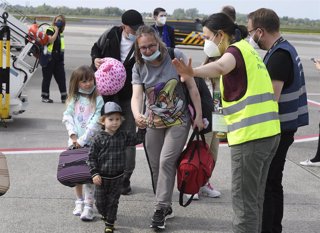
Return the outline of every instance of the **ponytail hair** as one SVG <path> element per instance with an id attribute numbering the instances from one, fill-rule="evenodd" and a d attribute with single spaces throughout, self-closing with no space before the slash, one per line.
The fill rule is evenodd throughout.
<path id="1" fill-rule="evenodd" d="M 202 26 L 206 27 L 211 31 L 215 33 L 219 30 L 221 30 L 232 38 L 233 37 L 235 41 L 238 41 L 247 37 L 248 33 L 247 28 L 243 25 L 238 25 L 232 21 L 232 19 L 224 13 L 216 13 L 211 15 L 207 18 L 202 21 Z"/>
<path id="2" fill-rule="evenodd" d="M 238 41 L 242 39 L 243 39 L 247 38 L 248 34 L 248 31 L 246 26 L 242 25 L 237 25 L 236 29 L 235 30 L 235 40 Z"/>

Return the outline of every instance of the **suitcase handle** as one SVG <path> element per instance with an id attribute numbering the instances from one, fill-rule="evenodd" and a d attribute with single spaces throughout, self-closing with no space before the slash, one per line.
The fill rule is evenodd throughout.
<path id="1" fill-rule="evenodd" d="M 85 165 L 86 163 L 87 162 L 83 160 L 81 161 L 75 161 L 67 163 L 65 163 L 61 164 L 62 167 L 71 166 L 81 165 Z"/>

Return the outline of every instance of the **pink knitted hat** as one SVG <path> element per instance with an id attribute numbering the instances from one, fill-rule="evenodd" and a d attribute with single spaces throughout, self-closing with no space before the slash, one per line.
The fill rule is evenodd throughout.
<path id="1" fill-rule="evenodd" d="M 124 85 L 125 84 L 126 76 L 126 71 L 122 63 L 119 61 L 115 59 L 110 57 L 107 57 L 102 59 L 103 62 L 95 73 L 96 83 L 97 89 L 101 95 L 113 95 L 120 91 Z"/>

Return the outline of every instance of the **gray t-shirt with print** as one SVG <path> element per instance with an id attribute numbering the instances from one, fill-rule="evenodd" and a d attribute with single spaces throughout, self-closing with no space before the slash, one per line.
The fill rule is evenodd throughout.
<path id="1" fill-rule="evenodd" d="M 133 66 L 132 81 L 132 85 L 143 85 L 146 96 L 146 114 L 148 127 L 157 128 L 165 128 L 186 123 L 190 118 L 188 110 L 185 92 L 186 92 L 186 87 L 180 82 L 180 78 L 172 62 L 170 55 L 167 53 L 164 59 L 160 65 L 156 66 L 147 62 L 141 65 L 137 63 Z M 188 58 L 178 49 L 174 49 L 175 57 L 179 59 L 181 58 L 186 62 Z"/>

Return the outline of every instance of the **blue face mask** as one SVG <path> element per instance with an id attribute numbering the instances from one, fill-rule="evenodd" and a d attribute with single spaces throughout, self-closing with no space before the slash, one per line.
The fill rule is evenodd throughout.
<path id="1" fill-rule="evenodd" d="M 127 39 L 128 37 L 128 40 L 135 42 L 136 38 L 136 36 L 130 33 L 129 32 Z"/>
<path id="2" fill-rule="evenodd" d="M 148 56 L 146 56 L 142 54 L 142 58 L 147 61 L 151 61 L 149 62 L 153 61 L 159 57 L 161 53 L 160 52 L 159 50 L 156 50 L 152 55 Z"/>
<path id="3" fill-rule="evenodd" d="M 61 20 L 58 20 L 58 22 L 57 20 L 55 24 L 58 28 L 62 28 L 63 26 L 63 22 Z"/>
<path id="4" fill-rule="evenodd" d="M 82 94 L 91 95 L 94 91 L 96 87 L 95 84 L 90 90 L 86 90 L 79 88 L 78 92 Z"/>

